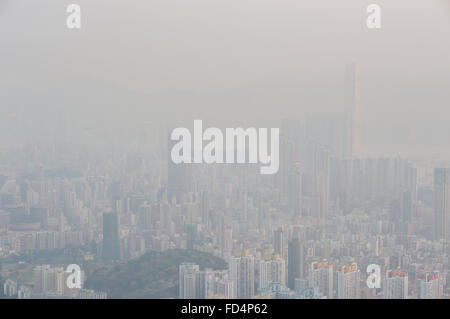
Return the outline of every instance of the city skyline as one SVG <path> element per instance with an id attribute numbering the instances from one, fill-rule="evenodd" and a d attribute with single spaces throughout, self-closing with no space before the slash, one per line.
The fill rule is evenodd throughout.
<path id="1" fill-rule="evenodd" d="M 443 1 L 399 0 L 391 3 L 380 0 L 381 26 L 373 29 L 366 22 L 368 4 L 355 0 L 332 2 L 328 0 L 302 1 L 238 0 L 212 2 L 204 0 L 97 1 L 78 0 L 83 22 L 73 29 L 66 22 L 69 2 L 0 0 L 0 213 L 0 299 L 450 299 L 450 149 L 449 145 L 450 23 Z"/>

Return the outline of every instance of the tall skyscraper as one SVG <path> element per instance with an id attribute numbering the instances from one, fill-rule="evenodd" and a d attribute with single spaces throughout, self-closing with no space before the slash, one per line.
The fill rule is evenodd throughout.
<path id="1" fill-rule="evenodd" d="M 280 133 L 280 166 L 278 174 L 275 175 L 276 180 L 276 184 L 280 191 L 281 196 L 285 200 L 288 195 L 289 183 L 289 177 L 291 165 L 294 163 L 302 161 L 304 155 L 305 133 L 304 125 L 299 121 L 295 119 L 283 119 L 281 124 Z"/>
<path id="2" fill-rule="evenodd" d="M 175 199 L 177 203 L 182 203 L 184 195 L 190 190 L 191 180 L 191 165 L 183 163 L 177 164 L 172 161 L 171 153 L 172 149 L 176 142 L 171 140 L 170 136 L 169 134 L 168 143 L 168 155 L 167 178 L 167 197 L 169 204 Z"/>
<path id="3" fill-rule="evenodd" d="M 408 273 L 400 269 L 394 270 L 387 270 L 383 288 L 383 299 L 408 299 Z"/>
<path id="4" fill-rule="evenodd" d="M 197 295 L 197 291 L 199 283 L 199 265 L 192 263 L 182 263 L 179 267 L 179 299 L 192 299 L 199 298 Z"/>
<path id="5" fill-rule="evenodd" d="M 187 249 L 191 249 L 190 250 L 194 249 L 197 239 L 197 224 L 188 224 L 186 225 L 187 243 Z"/>
<path id="6" fill-rule="evenodd" d="M 360 272 L 356 263 L 354 263 L 349 266 L 345 266 L 341 267 L 336 271 L 337 279 L 337 299 L 360 299 Z"/>
<path id="7" fill-rule="evenodd" d="M 137 219 L 138 223 L 137 225 L 139 230 L 143 231 L 150 230 L 152 226 L 152 206 L 148 204 L 144 204 L 139 207 Z"/>
<path id="8" fill-rule="evenodd" d="M 33 273 L 33 292 L 43 297 L 52 296 L 71 296 L 77 292 L 77 288 L 69 288 L 66 283 L 68 279 L 70 273 L 66 272 L 63 267 L 52 267 L 49 265 L 39 265 L 34 268 Z M 82 285 L 85 279 L 85 275 L 82 270 L 80 274 L 81 283 Z"/>
<path id="9" fill-rule="evenodd" d="M 287 118 L 282 120 L 281 125 L 281 133 L 289 139 L 292 143 L 293 148 L 292 161 L 295 162 L 302 161 L 304 150 L 304 145 L 306 137 L 306 132 L 304 123 L 296 119 L 291 118 Z"/>
<path id="10" fill-rule="evenodd" d="M 306 194 L 312 198 L 314 204 L 312 215 L 318 220 L 323 221 L 328 217 L 330 186 L 330 154 L 328 149 L 314 143 L 310 143 L 308 146 L 308 153 L 306 165 L 307 170 L 307 174 L 305 174 L 306 182 Z"/>
<path id="11" fill-rule="evenodd" d="M 314 288 L 317 288 L 320 293 L 325 296 L 329 299 L 333 299 L 333 289 L 334 285 L 333 272 L 333 267 L 327 260 L 319 262 L 313 262 L 310 269 L 309 276 L 309 285 Z"/>
<path id="12" fill-rule="evenodd" d="M 285 285 L 285 261 L 277 254 L 272 255 L 268 255 L 264 256 L 264 259 L 260 261 L 259 266 L 259 287 L 260 291 L 268 288 L 270 283 L 277 283 Z"/>
<path id="13" fill-rule="evenodd" d="M 104 261 L 108 262 L 120 259 L 119 258 L 119 241 L 118 218 L 117 213 L 113 212 L 105 212 L 103 215 L 103 241 L 102 256 Z"/>
<path id="14" fill-rule="evenodd" d="M 291 164 L 289 176 L 288 193 L 288 200 L 289 208 L 294 216 L 302 216 L 302 201 L 303 197 L 302 188 L 302 169 L 299 163 L 297 163 L 292 165 Z"/>
<path id="15" fill-rule="evenodd" d="M 231 280 L 227 278 L 223 278 L 225 279 L 220 279 L 215 281 L 215 287 L 214 291 L 216 296 L 218 296 L 218 298 L 231 299 L 235 299 L 235 297 L 234 292 L 235 294 L 234 287 L 235 283 Z"/>
<path id="16" fill-rule="evenodd" d="M 274 251 L 275 253 L 280 255 L 285 261 L 286 259 L 286 244 L 285 233 L 282 227 L 281 227 L 274 230 L 273 239 L 273 245 Z"/>
<path id="17" fill-rule="evenodd" d="M 295 143 L 288 135 L 282 134 L 280 137 L 280 165 L 279 172 L 275 176 L 277 179 L 277 183 L 283 200 L 287 200 L 288 192 L 289 176 L 290 168 L 292 164 L 295 160 Z"/>
<path id="18" fill-rule="evenodd" d="M 435 168 L 434 173 L 434 194 L 435 198 L 434 205 L 434 238 L 437 240 L 443 240 L 450 241 L 450 168 Z"/>
<path id="19" fill-rule="evenodd" d="M 288 249 L 288 287 L 293 290 L 295 289 L 295 279 L 303 278 L 304 274 L 304 246 L 298 237 L 294 237 L 290 242 L 289 240 Z"/>
<path id="20" fill-rule="evenodd" d="M 249 299 L 253 298 L 254 294 L 254 287 L 255 283 L 254 276 L 254 257 L 250 255 L 248 251 L 244 250 L 245 251 L 236 252 L 230 259 L 229 268 L 230 266 L 230 275 L 231 279 L 234 283 L 234 296 L 239 299 Z"/>
<path id="21" fill-rule="evenodd" d="M 440 277 L 439 272 L 435 271 L 433 272 L 426 272 L 420 275 L 418 281 L 418 295 L 419 299 L 440 299 L 442 295 L 442 285 Z"/>
<path id="22" fill-rule="evenodd" d="M 232 231 L 233 230 L 228 228 L 229 220 L 228 216 L 227 216 L 222 212 L 221 212 L 218 217 L 217 223 L 216 225 L 217 241 L 217 245 L 219 249 L 220 255 L 222 257 L 230 256 L 229 255 L 230 251 L 231 252 Z"/>
<path id="23" fill-rule="evenodd" d="M 210 227 L 209 205 L 208 191 L 202 191 L 200 194 L 200 199 L 199 203 L 200 209 L 200 214 L 203 226 L 207 229 L 211 228 Z"/>

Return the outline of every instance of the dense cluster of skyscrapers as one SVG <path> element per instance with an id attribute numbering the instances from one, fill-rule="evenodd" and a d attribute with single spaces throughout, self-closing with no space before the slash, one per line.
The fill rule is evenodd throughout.
<path id="1" fill-rule="evenodd" d="M 85 258 L 93 258 L 107 264 L 122 263 L 139 257 L 149 250 L 163 251 L 175 248 L 200 250 L 222 258 L 228 263 L 228 270 L 201 269 L 196 263 L 179 264 L 179 298 L 444 298 L 450 296 L 449 269 L 450 215 L 450 168 L 434 162 L 396 157 L 365 158 L 360 155 L 360 128 L 357 73 L 354 64 L 346 69 L 345 109 L 336 115 L 316 116 L 301 120 L 291 119 L 282 121 L 280 128 L 280 169 L 276 175 L 260 175 L 257 166 L 250 164 L 174 164 L 170 157 L 171 142 L 165 128 L 152 127 L 150 132 L 143 130 L 136 142 L 127 147 L 96 152 L 69 146 L 55 138 L 55 145 L 65 144 L 65 148 L 37 145 L 30 148 L 23 147 L 0 155 L 0 258 L 40 250 L 89 246 L 95 248 L 92 256 L 87 253 Z M 61 265 L 33 265 L 34 273 L 57 279 L 33 279 L 33 285 L 24 284 L 21 291 L 11 279 L 4 284 L 5 294 L 20 291 L 20 296 L 68 295 L 59 284 L 63 279 L 57 270 Z M 381 287 L 368 288 L 366 268 L 372 264 L 380 265 Z M 2 278 L 8 278 L 16 269 L 11 265 L 1 268 Z M 107 297 L 99 292 L 83 291 L 81 297 Z"/>

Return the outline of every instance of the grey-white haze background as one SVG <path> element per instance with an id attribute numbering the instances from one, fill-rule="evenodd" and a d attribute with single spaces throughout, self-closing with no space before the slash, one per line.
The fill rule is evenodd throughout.
<path id="1" fill-rule="evenodd" d="M 53 132 L 49 128 L 57 118 L 58 110 L 66 109 L 68 141 L 80 142 L 88 129 L 92 132 L 91 142 L 101 139 L 128 142 L 141 126 L 162 122 L 191 123 L 193 119 L 202 119 L 212 126 L 236 127 L 240 125 L 275 127 L 283 117 L 303 119 L 307 114 L 340 112 L 343 107 L 344 63 L 357 62 L 360 71 L 361 105 L 361 145 L 363 154 L 398 154 L 404 156 L 450 156 L 450 6 L 448 0 L 342 0 L 336 1 L 314 0 L 86 0 L 0 0 L 0 147 L 20 142 L 19 121 L 26 134 L 38 140 Z M 82 9 L 82 30 L 67 30 L 65 9 L 69 3 L 79 3 Z M 382 7 L 382 30 L 366 29 L 366 8 L 372 2 Z"/>

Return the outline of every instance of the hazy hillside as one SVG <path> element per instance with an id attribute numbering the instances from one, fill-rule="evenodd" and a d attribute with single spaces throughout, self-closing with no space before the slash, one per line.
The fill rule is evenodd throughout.
<path id="1" fill-rule="evenodd" d="M 209 254 L 197 251 L 176 249 L 163 252 L 149 252 L 138 259 L 130 261 L 124 265 L 119 265 L 111 267 L 103 267 L 96 270 L 88 277 L 85 287 L 101 291 L 107 291 L 109 298 L 177 298 L 178 294 L 178 266 L 183 262 L 194 262 L 200 265 L 201 269 L 207 268 L 218 269 L 227 269 L 227 264 L 224 260 Z"/>

